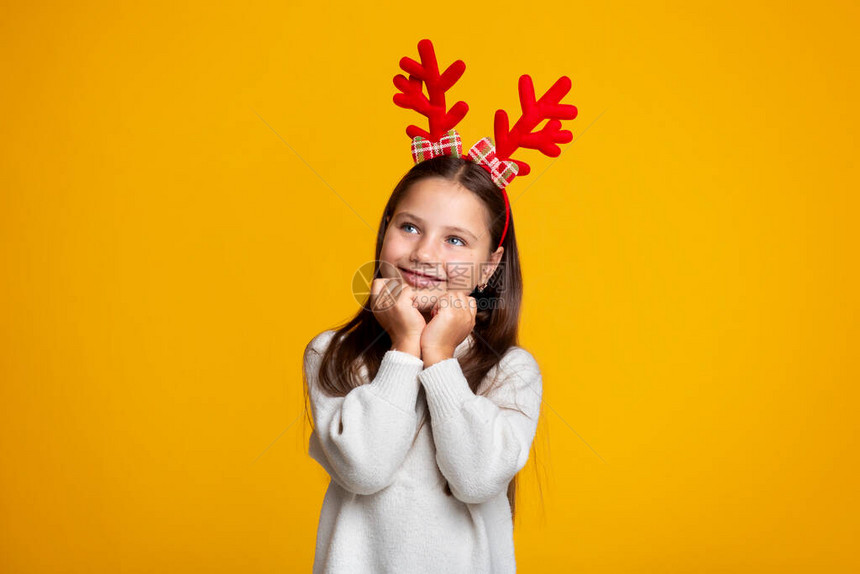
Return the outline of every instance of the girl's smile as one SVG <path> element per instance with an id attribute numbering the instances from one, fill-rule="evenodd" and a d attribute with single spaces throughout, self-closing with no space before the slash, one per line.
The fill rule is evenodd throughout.
<path id="1" fill-rule="evenodd" d="M 407 269 L 399 268 L 400 271 L 405 281 L 415 288 L 435 288 L 441 286 L 444 282 L 444 280 L 431 276 L 417 272 L 413 272 Z"/>

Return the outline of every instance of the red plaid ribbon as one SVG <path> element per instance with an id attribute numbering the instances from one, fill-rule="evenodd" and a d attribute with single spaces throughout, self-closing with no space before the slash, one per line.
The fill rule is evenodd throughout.
<path id="1" fill-rule="evenodd" d="M 495 148 L 490 138 L 484 137 L 469 150 L 468 157 L 486 169 L 490 174 L 494 182 L 499 188 L 504 189 L 514 178 L 518 172 L 518 167 L 515 162 L 506 160 L 500 160 L 496 157 Z"/>
<path id="2" fill-rule="evenodd" d="M 413 159 L 416 164 L 440 155 L 450 155 L 454 157 L 462 157 L 462 149 L 460 136 L 454 129 L 450 129 L 438 142 L 431 141 L 421 136 L 417 136 L 412 139 L 412 147 L 411 145 Z"/>

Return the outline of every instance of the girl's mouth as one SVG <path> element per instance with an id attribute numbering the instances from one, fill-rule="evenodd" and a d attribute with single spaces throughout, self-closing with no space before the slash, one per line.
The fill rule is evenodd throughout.
<path id="1" fill-rule="evenodd" d="M 399 268 L 405 280 L 414 287 L 422 287 L 435 286 L 443 282 L 441 281 L 443 280 L 423 275 L 401 268 Z"/>

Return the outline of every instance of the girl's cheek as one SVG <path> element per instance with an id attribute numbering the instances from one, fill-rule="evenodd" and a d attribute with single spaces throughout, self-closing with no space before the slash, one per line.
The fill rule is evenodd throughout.
<path id="1" fill-rule="evenodd" d="M 446 269 L 446 275 L 447 279 L 446 288 L 448 291 L 455 290 L 461 290 L 465 288 L 465 286 L 468 281 L 469 271 L 461 264 L 459 265 L 449 265 Z"/>

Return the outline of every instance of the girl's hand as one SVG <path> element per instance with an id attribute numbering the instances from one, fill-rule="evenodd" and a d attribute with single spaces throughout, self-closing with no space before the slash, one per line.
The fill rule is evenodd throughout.
<path id="1" fill-rule="evenodd" d="M 431 313 L 432 318 L 421 334 L 420 342 L 422 357 L 425 363 L 425 368 L 441 360 L 453 357 L 456 348 L 473 330 L 475 323 L 477 308 L 476 299 L 463 291 L 447 291 L 444 295 L 440 295 Z"/>
<path id="2" fill-rule="evenodd" d="M 389 335 L 395 349 L 410 352 L 416 356 L 420 356 L 420 336 L 426 325 L 423 315 L 414 304 L 416 294 L 410 285 L 398 278 L 377 278 L 371 282 L 370 307 L 376 319 Z"/>

